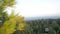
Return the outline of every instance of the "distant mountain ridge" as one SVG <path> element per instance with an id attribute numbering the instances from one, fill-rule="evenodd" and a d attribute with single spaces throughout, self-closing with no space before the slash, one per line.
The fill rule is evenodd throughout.
<path id="1" fill-rule="evenodd" d="M 37 16 L 35 17 L 25 17 L 24 20 L 32 20 L 43 19 L 60 19 L 60 16 Z"/>

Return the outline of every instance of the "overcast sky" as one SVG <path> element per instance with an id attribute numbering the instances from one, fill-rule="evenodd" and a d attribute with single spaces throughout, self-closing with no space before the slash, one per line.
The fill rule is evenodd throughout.
<path id="1" fill-rule="evenodd" d="M 15 0 L 17 1 L 15 9 L 15 12 L 19 12 L 19 14 L 25 17 L 29 17 L 40 16 L 54 16 L 58 15 L 59 17 L 60 13 L 60 0 Z"/>

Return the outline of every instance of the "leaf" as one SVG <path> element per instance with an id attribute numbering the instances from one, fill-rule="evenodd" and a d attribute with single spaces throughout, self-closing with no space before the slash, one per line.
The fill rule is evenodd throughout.
<path id="1" fill-rule="evenodd" d="M 15 0 L 4 0 L 3 2 L 3 6 L 12 6 L 15 2 Z"/>

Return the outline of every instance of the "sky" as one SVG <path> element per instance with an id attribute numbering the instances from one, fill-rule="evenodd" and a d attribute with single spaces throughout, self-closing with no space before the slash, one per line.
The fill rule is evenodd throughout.
<path id="1" fill-rule="evenodd" d="M 43 16 L 60 16 L 60 0 L 16 0 L 16 4 L 14 9 L 15 11 L 15 13 L 19 13 L 21 15 L 25 17 L 30 17 Z M 11 10 L 10 8 L 9 10 Z M 9 13 L 10 13 L 10 12 L 9 11 Z"/>

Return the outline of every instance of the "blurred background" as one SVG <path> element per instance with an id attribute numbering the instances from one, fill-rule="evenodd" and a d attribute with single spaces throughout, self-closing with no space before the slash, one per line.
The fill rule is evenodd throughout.
<path id="1" fill-rule="evenodd" d="M 0 28 L 0 34 L 4 30 L 5 33 L 7 34 L 9 34 L 7 33 L 9 31 L 9 33 L 11 33 L 11 31 L 9 30 L 9 28 L 11 28 L 11 30 L 13 30 L 13 26 L 15 28 L 16 31 L 13 32 L 13 34 L 60 34 L 60 0 L 15 0 L 16 1 L 16 4 L 15 5 L 13 5 L 13 8 L 12 7 L 8 7 L 4 10 L 7 11 L 8 14 L 9 14 L 9 17 L 8 20 L 6 22 L 4 22 L 4 24 L 3 24 L 2 28 Z M 14 14 L 15 14 L 19 13 L 19 16 Z M 9 27 L 9 25 L 13 25 L 11 27 Z M 11 10 L 12 10 L 12 13 L 11 13 Z M 8 26 L 7 23 L 9 24 Z M 21 17 L 20 15 L 22 15 Z M 6 30 L 7 32 L 5 32 Z M 22 16 L 24 16 L 22 17 Z M 5 26 L 7 26 L 5 27 Z M 13 11 L 14 11 L 14 12 Z M 7 15 L 7 14 L 6 14 Z M 6 29 L 5 29 L 6 28 Z M 7 29 L 8 28 L 8 29 Z"/>

